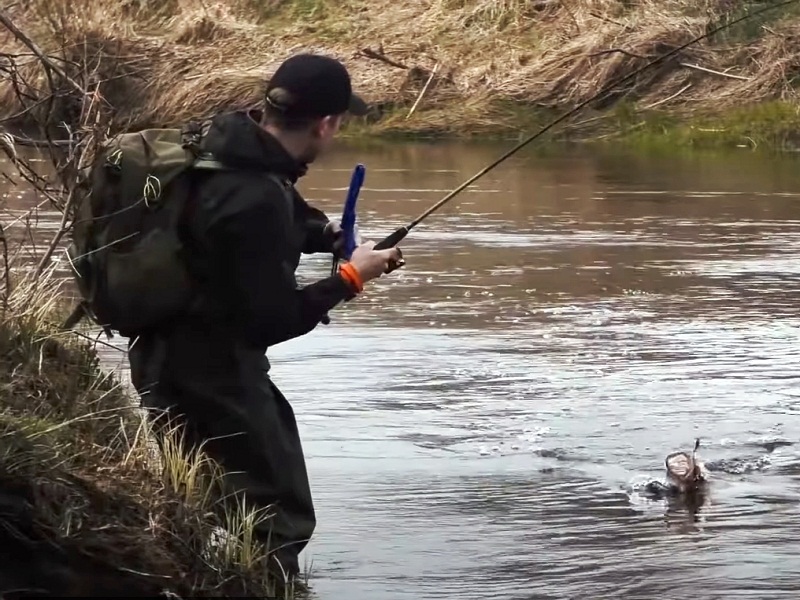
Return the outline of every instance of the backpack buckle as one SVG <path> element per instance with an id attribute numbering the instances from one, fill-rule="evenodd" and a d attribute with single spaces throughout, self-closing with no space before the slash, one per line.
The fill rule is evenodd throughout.
<path id="1" fill-rule="evenodd" d="M 149 208 L 151 208 L 151 204 L 157 201 L 160 197 L 162 192 L 160 180 L 155 176 L 148 174 L 143 189 L 143 198 L 145 205 Z"/>
<path id="2" fill-rule="evenodd" d="M 110 167 L 118 172 L 121 168 L 122 154 L 122 149 L 117 149 L 107 155 L 105 162 L 106 166 Z"/>
<path id="3" fill-rule="evenodd" d="M 191 121 L 183 127 L 181 132 L 182 142 L 182 147 L 185 149 L 189 149 L 196 150 L 202 140 L 203 130 L 201 123 L 195 121 Z"/>

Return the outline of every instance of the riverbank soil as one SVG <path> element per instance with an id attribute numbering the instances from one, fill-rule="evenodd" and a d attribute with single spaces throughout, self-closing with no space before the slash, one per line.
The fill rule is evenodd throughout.
<path id="1" fill-rule="evenodd" d="M 18 25 L 69 74 L 96 82 L 101 97 L 114 108 L 117 129 L 173 125 L 226 108 L 248 108 L 259 103 L 265 77 L 288 55 L 305 50 L 336 55 L 350 68 L 356 86 L 374 106 L 371 115 L 349 123 L 348 135 L 514 136 L 533 130 L 553 116 L 590 98 L 607 84 L 712 28 L 764 8 L 768 3 L 738 0 L 663 1 L 589 0 L 434 0 L 430 2 L 396 2 L 385 0 L 220 0 L 212 3 L 189 0 L 79 0 L 67 4 L 56 0 L 31 0 L 15 4 L 9 13 Z M 796 147 L 800 122 L 796 104 L 800 67 L 800 1 L 735 24 L 639 75 L 590 106 L 555 135 L 575 139 L 660 139 L 670 144 Z M 76 119 L 83 101 L 66 83 L 51 104 L 32 94 L 22 104 L 19 92 L 6 79 L 0 88 L 0 105 L 5 116 L 22 123 L 47 110 L 68 124 Z M 21 42 L 5 30 L 0 33 L 0 44 L 21 54 L 5 60 L 18 66 L 28 83 L 44 88 L 45 74 Z"/>

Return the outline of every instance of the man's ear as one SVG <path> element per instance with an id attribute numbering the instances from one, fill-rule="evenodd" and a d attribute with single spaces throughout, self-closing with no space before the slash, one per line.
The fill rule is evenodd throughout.
<path id="1" fill-rule="evenodd" d="M 327 115 L 322 120 L 322 127 L 328 130 L 337 131 L 337 125 L 340 126 L 341 115 Z"/>
<path id="2" fill-rule="evenodd" d="M 323 117 L 325 118 L 314 120 L 312 123 L 310 130 L 311 136 L 315 138 L 320 138 L 326 126 L 326 121 L 327 117 Z"/>

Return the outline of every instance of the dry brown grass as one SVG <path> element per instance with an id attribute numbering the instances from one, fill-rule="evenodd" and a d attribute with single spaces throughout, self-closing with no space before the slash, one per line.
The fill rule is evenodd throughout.
<path id="1" fill-rule="evenodd" d="M 259 103 L 263 79 L 287 55 L 304 49 L 336 55 L 350 67 L 358 87 L 375 103 L 378 127 L 394 129 L 480 129 L 500 125 L 496 121 L 510 112 L 490 109 L 499 101 L 523 102 L 527 107 L 567 108 L 587 99 L 612 80 L 641 66 L 649 57 L 666 52 L 724 19 L 740 15 L 744 0 L 496 0 L 366 1 L 296 0 L 260 4 L 251 0 L 170 0 L 161 4 L 150 0 L 78 0 L 66 4 L 57 0 L 30 0 L 15 13 L 44 48 L 78 64 L 98 61 L 107 66 L 101 73 L 118 77 L 104 85 L 104 97 L 116 108 L 121 127 L 141 127 L 154 124 L 172 125 L 225 108 L 245 108 Z M 647 105 L 663 101 L 661 107 L 701 110 L 777 98 L 795 98 L 794 80 L 800 68 L 800 32 L 796 10 L 785 9 L 754 24 L 752 34 L 708 40 L 644 74 L 594 108 L 602 109 L 623 97 Z M 412 118 L 406 119 L 409 107 L 416 101 L 431 69 L 438 63 L 440 69 Z M 406 67 L 392 66 L 360 53 L 367 47 Z M 687 64 L 746 79 L 734 78 L 695 69 Z M 12 110 L 8 90 L 0 103 Z"/>
<path id="2" fill-rule="evenodd" d="M 186 453 L 177 434 L 168 438 L 161 454 L 155 449 L 148 428 L 119 379 L 101 370 L 91 340 L 61 331 L 53 324 L 63 317 L 60 300 L 64 281 L 49 269 L 35 279 L 22 273 L 16 278 L 0 321 L 0 543 L 13 557 L 0 566 L 0 591 L 45 589 L 53 596 L 107 595 L 154 596 L 168 592 L 180 596 L 247 596 L 292 597 L 294 592 L 266 574 L 264 548 L 252 539 L 253 524 L 270 516 L 241 506 L 223 512 L 218 494 L 219 469 L 201 453 Z M 211 545 L 221 526 L 230 533 Z"/>

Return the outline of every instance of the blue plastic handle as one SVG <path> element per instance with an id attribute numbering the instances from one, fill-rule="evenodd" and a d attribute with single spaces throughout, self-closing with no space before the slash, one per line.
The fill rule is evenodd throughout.
<path id="1" fill-rule="evenodd" d="M 343 232 L 344 240 L 342 255 L 345 260 L 349 260 L 356 246 L 355 232 L 356 216 L 356 206 L 359 194 L 364 181 L 365 173 L 365 166 L 362 164 L 357 164 L 353 172 L 340 224 Z"/>

